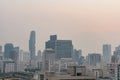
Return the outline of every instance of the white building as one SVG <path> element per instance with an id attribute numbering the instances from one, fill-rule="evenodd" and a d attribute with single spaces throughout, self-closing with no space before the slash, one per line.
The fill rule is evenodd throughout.
<path id="1" fill-rule="evenodd" d="M 66 71 L 69 65 L 70 66 L 77 66 L 78 64 L 78 62 L 76 62 L 71 58 L 61 58 L 59 61 L 59 72 L 66 72 Z"/>
<path id="2" fill-rule="evenodd" d="M 19 57 L 19 59 L 17 63 L 17 71 L 24 71 L 25 68 L 29 65 L 30 59 L 30 53 L 26 51 L 20 50 Z"/>
<path id="3" fill-rule="evenodd" d="M 26 51 L 20 50 L 19 56 L 19 60 L 20 62 L 24 62 L 24 63 L 28 64 L 30 60 L 30 53 Z"/>
<path id="4" fill-rule="evenodd" d="M 15 70 L 15 63 L 7 63 L 5 68 L 5 72 L 14 72 Z"/>
<path id="5" fill-rule="evenodd" d="M 7 60 L 0 60 L 0 64 L 1 70 L 2 73 L 11 72 L 15 72 L 16 71 L 15 62 L 13 60 L 9 59 Z"/>
<path id="6" fill-rule="evenodd" d="M 43 64 L 44 62 L 43 67 L 44 69 L 42 70 L 47 71 L 54 71 L 52 67 L 54 65 L 55 59 L 55 51 L 52 49 L 46 49 L 45 51 L 44 49 L 43 56 Z"/>

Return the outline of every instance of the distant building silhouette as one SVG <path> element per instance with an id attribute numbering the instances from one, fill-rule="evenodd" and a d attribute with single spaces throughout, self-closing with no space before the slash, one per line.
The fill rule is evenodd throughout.
<path id="1" fill-rule="evenodd" d="M 9 57 L 11 59 L 15 61 L 18 61 L 19 59 L 19 47 L 14 47 L 13 50 L 11 50 Z"/>
<path id="2" fill-rule="evenodd" d="M 73 51 L 73 47 L 72 42 L 71 40 L 57 40 L 55 44 L 55 48 L 56 58 L 58 60 L 62 58 L 72 58 Z"/>
<path id="3" fill-rule="evenodd" d="M 33 60 L 35 57 L 35 42 L 36 44 L 35 35 L 35 31 L 31 31 L 30 35 L 29 44 L 30 57 L 30 60 Z"/>
<path id="4" fill-rule="evenodd" d="M 37 59 L 38 61 L 42 61 L 42 54 L 41 50 L 38 50 L 37 55 Z"/>
<path id="5" fill-rule="evenodd" d="M 99 64 L 101 61 L 101 55 L 96 53 L 91 53 L 89 54 L 88 55 L 88 61 L 89 65 L 94 66 L 96 66 L 98 62 Z"/>
<path id="6" fill-rule="evenodd" d="M 4 59 L 3 58 L 2 46 L 0 46 L 0 60 Z"/>
<path id="7" fill-rule="evenodd" d="M 42 70 L 46 71 L 50 71 L 54 69 L 51 67 L 54 63 L 55 61 L 55 51 L 52 49 L 46 49 L 45 51 L 44 49 L 43 56 L 43 63 L 44 63 L 43 67 L 44 69 Z"/>
<path id="8" fill-rule="evenodd" d="M 14 48 L 12 43 L 7 43 L 6 45 L 5 43 L 4 50 L 4 57 L 5 59 L 9 59 L 10 58 L 10 54 L 11 52 Z"/>
<path id="9" fill-rule="evenodd" d="M 115 72 L 115 80 L 120 80 L 120 64 L 118 64 Z"/>
<path id="10" fill-rule="evenodd" d="M 46 42 L 45 47 L 45 49 L 50 48 L 54 50 L 55 50 L 55 43 L 57 39 L 57 35 L 51 35 L 50 38 L 50 40 Z"/>
<path id="11" fill-rule="evenodd" d="M 77 62 L 79 61 L 79 60 L 82 56 L 82 50 L 78 50 L 74 49 L 73 52 L 73 60 Z"/>
<path id="12" fill-rule="evenodd" d="M 2 46 L 0 46 L 0 52 L 2 52 Z"/>
<path id="13" fill-rule="evenodd" d="M 56 60 L 58 60 L 62 58 L 72 58 L 73 51 L 73 47 L 72 42 L 71 40 L 57 40 L 57 35 L 51 35 L 50 38 L 50 40 L 45 43 L 45 48 L 48 49 L 49 48 L 50 50 L 50 48 L 54 50 L 56 55 Z"/>
<path id="14" fill-rule="evenodd" d="M 114 52 L 113 53 L 111 60 L 112 63 L 119 63 L 120 61 L 120 45 L 116 47 Z"/>
<path id="15" fill-rule="evenodd" d="M 110 63 L 111 61 L 111 45 L 109 44 L 104 44 L 103 47 L 103 63 Z"/>

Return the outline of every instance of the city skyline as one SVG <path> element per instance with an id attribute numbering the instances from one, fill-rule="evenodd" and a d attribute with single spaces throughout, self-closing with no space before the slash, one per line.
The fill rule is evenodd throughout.
<path id="1" fill-rule="evenodd" d="M 39 49 L 43 51 L 45 46 L 45 42 L 48 40 L 50 35 L 54 35 L 54 34 L 58 35 L 58 39 L 65 39 L 72 40 L 75 49 L 82 49 L 83 53 L 83 55 L 88 55 L 86 54 L 95 52 L 99 53 L 102 53 L 102 45 L 105 44 L 111 44 L 112 46 L 112 50 L 113 52 L 114 48 L 120 44 L 120 37 L 119 39 L 120 30 L 119 26 L 120 16 L 119 17 L 120 11 L 119 12 L 120 6 L 119 7 L 120 1 L 118 0 L 115 1 L 111 0 L 100 1 L 92 0 L 88 1 L 90 0 L 85 1 L 77 0 L 73 2 L 72 0 L 66 1 L 68 0 L 60 1 L 53 0 L 49 1 L 40 1 L 36 0 L 36 1 L 29 0 L 23 1 L 25 0 L 15 1 L 1 0 L 0 3 L 0 37 L 1 35 L 0 45 L 4 46 L 7 43 L 12 43 L 15 45 L 20 46 L 20 48 L 28 51 L 29 50 L 28 43 L 29 45 L 28 39 L 29 41 L 29 32 L 33 30 L 37 31 L 36 32 L 36 47 L 38 51 Z"/>

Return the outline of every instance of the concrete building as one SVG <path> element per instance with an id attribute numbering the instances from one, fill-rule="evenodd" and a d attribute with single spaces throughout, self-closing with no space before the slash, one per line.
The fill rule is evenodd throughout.
<path id="1" fill-rule="evenodd" d="M 15 72 L 16 70 L 15 66 L 15 62 L 13 60 L 9 59 L 10 60 L 0 60 L 1 73 L 11 72 Z"/>
<path id="2" fill-rule="evenodd" d="M 68 66 L 67 71 L 68 71 L 68 75 L 69 74 L 72 76 L 87 76 L 87 72 L 86 74 L 87 71 L 85 66 Z"/>
<path id="3" fill-rule="evenodd" d="M 71 58 L 61 58 L 59 61 L 59 72 L 67 72 L 68 65 L 69 66 L 77 66 L 79 64 L 76 62 Z"/>
<path id="4" fill-rule="evenodd" d="M 96 78 L 92 76 L 72 76 L 68 74 L 64 74 L 63 76 L 63 74 L 59 74 L 58 72 L 58 74 L 53 72 L 49 72 L 45 73 L 45 79 L 48 80 L 96 80 Z"/>
<path id="5" fill-rule="evenodd" d="M 20 50 L 19 57 L 19 62 L 22 62 L 28 64 L 30 60 L 30 53 L 26 51 Z"/>
<path id="6" fill-rule="evenodd" d="M 44 69 L 42 70 L 47 71 L 54 71 L 53 67 L 52 66 L 54 65 L 55 59 L 55 51 L 52 49 L 46 49 L 45 51 L 44 49 L 43 56 L 43 63 L 44 63 L 43 67 Z"/>
<path id="7" fill-rule="evenodd" d="M 7 63 L 5 69 L 6 74 L 8 72 L 15 72 L 15 63 Z"/>
<path id="8" fill-rule="evenodd" d="M 37 60 L 38 62 L 42 61 L 42 52 L 39 50 L 37 54 Z"/>
<path id="9" fill-rule="evenodd" d="M 26 51 L 20 50 L 19 55 L 19 60 L 17 62 L 17 71 L 24 71 L 25 68 L 29 65 L 30 59 L 30 53 Z"/>
<path id="10" fill-rule="evenodd" d="M 116 68 L 115 75 L 115 80 L 120 80 L 120 64 L 118 64 Z"/>

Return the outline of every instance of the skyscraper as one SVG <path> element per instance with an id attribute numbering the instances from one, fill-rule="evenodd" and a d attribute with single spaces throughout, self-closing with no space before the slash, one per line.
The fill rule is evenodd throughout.
<path id="1" fill-rule="evenodd" d="M 72 42 L 71 40 L 57 40 L 55 43 L 55 47 L 56 59 L 58 60 L 62 58 L 72 58 L 73 51 L 73 47 Z"/>
<path id="2" fill-rule="evenodd" d="M 45 48 L 48 49 L 53 49 L 54 50 L 56 55 L 55 54 L 56 60 L 58 60 L 62 58 L 72 58 L 73 51 L 73 47 L 72 42 L 71 40 L 57 40 L 57 35 L 51 35 L 50 38 L 50 40 L 45 43 Z"/>
<path id="3" fill-rule="evenodd" d="M 101 61 L 101 55 L 97 53 L 90 53 L 92 54 L 88 54 L 88 63 L 93 66 L 96 66 L 98 62 L 99 64 Z"/>
<path id="4" fill-rule="evenodd" d="M 0 52 L 2 52 L 2 46 L 0 46 Z"/>
<path id="5" fill-rule="evenodd" d="M 38 50 L 37 55 L 37 59 L 38 61 L 42 61 L 42 54 L 41 50 Z"/>
<path id="6" fill-rule="evenodd" d="M 19 53 L 19 47 L 14 47 L 13 50 L 11 50 L 9 57 L 11 59 L 15 61 L 18 61 Z"/>
<path id="7" fill-rule="evenodd" d="M 43 67 L 45 71 L 49 71 L 47 70 L 51 71 L 52 70 L 51 66 L 54 64 L 55 60 L 55 51 L 52 49 L 46 49 L 45 51 L 44 49 L 43 56 L 43 63 L 44 63 Z"/>
<path id="8" fill-rule="evenodd" d="M 73 56 L 72 54 L 73 60 L 78 62 L 79 60 L 82 56 L 82 50 L 78 50 L 74 49 L 73 52 Z"/>
<path id="9" fill-rule="evenodd" d="M 49 48 L 53 49 L 54 51 L 55 47 L 55 43 L 57 39 L 57 35 L 51 35 L 50 38 L 50 40 L 45 43 L 45 47 L 46 49 Z"/>
<path id="10" fill-rule="evenodd" d="M 10 54 L 11 52 L 14 48 L 12 43 L 7 43 L 6 45 L 5 43 L 4 50 L 4 57 L 5 59 L 9 59 L 10 58 Z"/>
<path id="11" fill-rule="evenodd" d="M 110 63 L 111 61 L 111 45 L 109 44 L 104 44 L 103 47 L 103 63 Z"/>
<path id="12" fill-rule="evenodd" d="M 4 59 L 3 58 L 2 46 L 0 46 L 0 60 Z"/>
<path id="13" fill-rule="evenodd" d="M 31 31 L 29 42 L 29 46 L 30 56 L 30 60 L 33 60 L 35 56 L 35 31 Z"/>
<path id="14" fill-rule="evenodd" d="M 119 63 L 120 61 L 120 45 L 116 47 L 112 57 L 111 60 L 111 62 L 115 63 Z"/>

